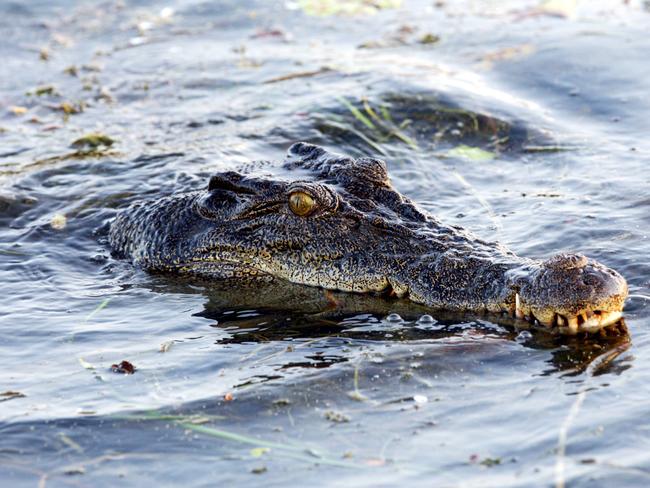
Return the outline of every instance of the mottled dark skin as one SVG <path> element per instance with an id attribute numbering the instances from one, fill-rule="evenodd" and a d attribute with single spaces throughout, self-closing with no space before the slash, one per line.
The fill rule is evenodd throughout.
<path id="1" fill-rule="evenodd" d="M 306 285 L 351 292 L 393 294 L 436 309 L 476 312 L 505 312 L 561 333 L 593 332 L 618 321 L 627 293 L 627 283 L 618 273 L 579 254 L 562 254 L 545 261 L 522 259 L 498 243 L 484 241 L 460 227 L 443 224 L 391 187 L 384 161 L 371 158 L 355 159 L 327 152 L 319 147 L 299 142 L 290 148 L 281 176 L 256 176 L 234 172 L 219 173 L 212 177 L 206 190 L 175 195 L 154 201 L 139 202 L 119 214 L 111 226 L 110 242 L 116 254 L 130 259 L 145 270 L 199 275 L 213 279 L 232 279 L 247 283 L 268 282 L 280 279 Z"/>

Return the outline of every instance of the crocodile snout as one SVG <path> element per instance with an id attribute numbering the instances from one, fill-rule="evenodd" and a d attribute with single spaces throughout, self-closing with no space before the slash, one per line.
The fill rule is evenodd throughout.
<path id="1" fill-rule="evenodd" d="M 515 312 L 518 317 L 538 322 L 548 328 L 557 328 L 558 332 L 574 335 L 580 332 L 594 332 L 615 323 L 620 319 L 628 290 L 626 281 L 620 274 L 604 265 L 581 254 L 559 254 L 541 263 L 523 283 L 517 296 Z"/>

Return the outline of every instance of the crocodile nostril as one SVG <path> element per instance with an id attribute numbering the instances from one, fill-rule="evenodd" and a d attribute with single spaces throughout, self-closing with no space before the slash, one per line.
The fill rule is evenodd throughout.
<path id="1" fill-rule="evenodd" d="M 587 286 L 594 287 L 600 284 L 601 282 L 602 281 L 598 277 L 593 274 L 585 274 L 583 277 L 583 283 Z"/>

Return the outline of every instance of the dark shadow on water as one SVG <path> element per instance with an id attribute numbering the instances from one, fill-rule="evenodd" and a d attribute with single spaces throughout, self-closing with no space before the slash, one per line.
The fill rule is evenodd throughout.
<path id="1" fill-rule="evenodd" d="M 524 153 L 564 151 L 568 149 L 561 146 L 547 133 L 522 120 L 519 115 L 501 110 L 498 116 L 480 108 L 472 109 L 462 105 L 467 102 L 462 95 L 454 96 L 406 85 L 401 80 L 398 92 L 394 86 L 387 82 L 363 95 L 338 97 L 336 103 L 310 107 L 309 117 L 295 119 L 290 126 L 274 127 L 264 138 L 269 141 L 282 141 L 277 145 L 284 148 L 288 142 L 299 140 L 336 147 L 349 153 L 388 157 L 397 149 L 397 154 L 411 151 L 417 154 L 423 150 L 442 152 L 454 148 L 476 147 L 503 158 L 521 157 Z M 250 137 L 261 137 L 257 134 Z"/>
<path id="2" fill-rule="evenodd" d="M 546 375 L 561 373 L 572 376 L 582 374 L 593 360 L 610 351 L 632 343 L 623 319 L 606 336 L 588 335 L 573 337 L 553 335 L 502 315 L 492 314 L 481 315 L 435 310 L 404 300 L 382 296 L 329 291 L 318 288 L 286 283 L 265 285 L 261 287 L 242 287 L 233 285 L 197 284 L 181 278 L 159 277 L 152 287 L 160 292 L 200 294 L 206 298 L 203 311 L 194 314 L 214 322 L 210 326 L 228 332 L 228 336 L 217 340 L 219 344 L 240 344 L 320 340 L 330 338 L 337 338 L 326 346 L 330 350 L 324 357 L 312 358 L 301 365 L 306 367 L 323 368 L 346 360 L 345 344 L 369 341 L 373 343 L 441 343 L 459 338 L 512 341 L 532 350 L 548 351 L 550 367 L 539 374 Z M 617 374 L 632 366 L 613 362 L 599 370 L 599 374 L 610 372 Z"/>

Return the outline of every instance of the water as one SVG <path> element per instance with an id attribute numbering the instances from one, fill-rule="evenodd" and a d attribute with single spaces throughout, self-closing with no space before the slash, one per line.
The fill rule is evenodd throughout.
<path id="1" fill-rule="evenodd" d="M 0 476 L 4 486 L 178 486 L 250 485 L 423 486 L 643 486 L 650 481 L 648 382 L 650 375 L 650 214 L 649 183 L 647 23 L 650 15 L 637 3 L 582 2 L 565 17 L 541 15 L 536 2 L 406 2 L 401 8 L 354 16 L 307 16 L 297 2 L 171 2 L 5 2 L 1 5 L 0 232 L 0 328 Z M 464 225 L 483 237 L 500 239 L 520 255 L 543 258 L 563 250 L 579 250 L 622 272 L 631 286 L 625 314 L 631 340 L 581 341 L 531 335 L 476 317 L 456 317 L 382 299 L 336 295 L 338 309 L 317 289 L 246 293 L 144 273 L 110 257 L 105 229 L 117 210 L 135 200 L 203 187 L 211 173 L 258 159 L 281 160 L 288 145 L 304 139 L 353 155 L 384 153 L 394 186 L 445 221 Z M 340 97 L 364 111 L 363 99 L 377 112 L 385 104 L 404 138 L 371 130 L 353 116 Z M 94 130 L 118 141 L 99 155 L 77 157 L 69 143 Z M 460 144 L 480 148 L 497 157 L 451 157 Z M 135 375 L 117 375 L 109 369 L 124 359 L 136 365 Z M 441 37 L 434 45 L 417 43 L 428 32 Z M 65 102 L 84 111 L 66 116 L 60 106 Z M 55 94 L 26 95 L 42 86 L 52 86 Z M 537 151 L 538 146 L 562 147 L 562 151 Z"/>

